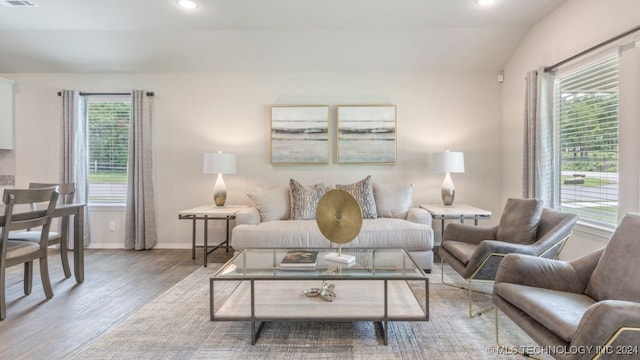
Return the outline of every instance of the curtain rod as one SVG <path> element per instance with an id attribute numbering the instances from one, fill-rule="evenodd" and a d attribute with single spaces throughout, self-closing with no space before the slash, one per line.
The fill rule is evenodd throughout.
<path id="1" fill-rule="evenodd" d="M 629 30 L 614 37 L 604 41 L 592 47 L 577 54 L 559 62 L 551 66 L 543 68 L 545 72 L 549 72 L 554 70 L 559 67 L 569 62 L 609 44 L 627 36 L 640 30 L 640 25 Z"/>
<path id="2" fill-rule="evenodd" d="M 95 95 L 131 95 L 131 93 L 130 92 L 122 93 L 97 93 L 83 92 L 78 93 L 82 96 Z M 151 92 L 146 92 L 146 95 L 150 97 L 152 97 L 156 94 L 154 92 L 150 91 Z M 59 91 L 57 93 L 58 96 L 61 96 L 63 92 Z"/>

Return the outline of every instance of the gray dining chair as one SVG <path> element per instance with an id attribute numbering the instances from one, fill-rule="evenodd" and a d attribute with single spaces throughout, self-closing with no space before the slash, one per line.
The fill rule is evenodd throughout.
<path id="1" fill-rule="evenodd" d="M 60 245 L 60 250 L 61 260 L 65 278 L 71 277 L 71 271 L 68 256 L 68 246 L 70 216 L 64 216 L 61 220 L 60 232 L 53 231 L 49 231 L 47 241 L 49 246 L 56 245 Z M 73 203 L 75 192 L 75 183 L 64 183 L 60 184 L 52 183 L 29 183 L 29 189 L 52 188 L 56 188 L 59 195 L 59 200 L 64 204 L 69 204 Z M 29 231 L 13 233 L 9 234 L 9 240 L 39 242 L 41 239 L 41 231 L 30 229 Z"/>
<path id="2" fill-rule="evenodd" d="M 57 191 L 53 188 L 46 188 L 42 189 L 5 189 L 2 200 L 5 206 L 4 215 L 0 224 L 2 228 L 0 235 L 0 320 L 6 319 L 6 291 L 5 286 L 6 268 L 20 264 L 24 264 L 24 295 L 30 295 L 32 288 L 33 261 L 38 259 L 39 263 L 41 279 L 46 298 L 53 298 L 53 292 L 49 277 L 47 258 L 47 243 L 46 238 L 51 222 L 51 215 L 55 208 L 58 197 Z M 9 232 L 23 230 L 36 227 L 42 227 L 40 242 L 22 241 L 9 240 Z M 16 209 L 16 205 L 31 204 L 34 203 L 46 203 L 46 208 L 42 210 L 30 211 L 23 211 Z"/>

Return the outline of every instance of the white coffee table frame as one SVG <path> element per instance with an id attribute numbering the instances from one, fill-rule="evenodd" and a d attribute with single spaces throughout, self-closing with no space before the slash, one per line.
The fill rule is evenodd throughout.
<path id="1" fill-rule="evenodd" d="M 321 251 L 317 271 L 301 271 L 279 270 L 277 265 L 288 249 L 245 249 L 224 265 L 210 280 L 210 321 L 249 321 L 251 345 L 255 344 L 266 322 L 279 321 L 373 321 L 379 326 L 383 339 L 384 345 L 388 345 L 388 321 L 429 321 L 429 279 L 404 249 L 342 249 L 346 253 L 355 255 L 358 259 L 355 265 L 349 266 L 335 262 L 322 261 L 324 253 L 334 251 L 336 249 L 313 249 Z M 333 303 L 325 301 L 319 297 L 309 298 L 302 293 L 305 287 L 320 287 L 323 280 L 336 284 L 336 299 Z M 220 305 L 215 302 L 215 284 L 219 281 L 237 281 L 236 285 L 231 294 Z M 424 281 L 425 301 L 421 304 L 406 281 Z"/>

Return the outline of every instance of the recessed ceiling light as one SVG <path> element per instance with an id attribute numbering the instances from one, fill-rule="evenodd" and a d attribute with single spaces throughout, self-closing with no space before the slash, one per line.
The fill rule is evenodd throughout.
<path id="1" fill-rule="evenodd" d="M 182 7 L 186 9 L 194 9 L 198 7 L 198 3 L 196 1 L 192 0 L 177 0 L 177 3 Z"/>
<path id="2" fill-rule="evenodd" d="M 496 1 L 494 0 L 477 0 L 477 3 L 482 6 L 486 6 L 491 5 Z"/>

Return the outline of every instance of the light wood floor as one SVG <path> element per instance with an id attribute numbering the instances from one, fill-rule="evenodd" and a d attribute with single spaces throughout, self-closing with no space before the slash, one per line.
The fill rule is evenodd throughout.
<path id="1" fill-rule="evenodd" d="M 23 266 L 17 266 L 7 269 L 7 318 L 0 322 L 0 359 L 65 359 L 125 320 L 142 306 L 163 293 L 202 265 L 202 251 L 197 252 L 195 261 L 191 259 L 191 250 L 162 250 L 140 251 L 112 250 L 86 250 L 85 255 L 85 282 L 77 285 L 74 278 L 64 279 L 58 251 L 52 248 L 49 257 L 49 266 L 54 295 L 52 299 L 46 301 L 40 280 L 37 260 L 34 269 L 33 292 L 26 297 L 23 292 Z M 233 252 L 219 249 L 209 255 L 209 262 L 225 262 Z"/>

